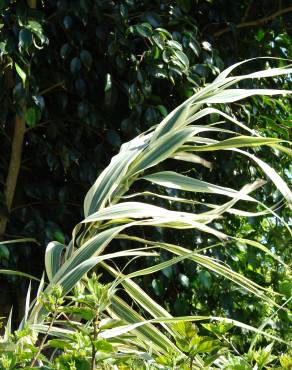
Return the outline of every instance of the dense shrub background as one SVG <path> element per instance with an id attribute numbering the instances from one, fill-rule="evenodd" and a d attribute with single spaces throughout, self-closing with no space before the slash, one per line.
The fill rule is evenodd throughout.
<path id="1" fill-rule="evenodd" d="M 37 1 L 35 10 L 25 1 L 2 0 L 0 4 L 0 125 L 1 155 L 0 170 L 1 192 L 0 202 L 2 219 L 8 216 L 8 223 L 1 238 L 32 237 L 37 242 L 11 246 L 0 245 L 0 265 L 40 276 L 43 270 L 43 257 L 46 244 L 52 239 L 64 242 L 69 240 L 72 227 L 82 218 L 82 200 L 89 187 L 123 142 L 156 124 L 173 108 L 207 82 L 213 80 L 220 70 L 237 61 L 257 56 L 291 57 L 291 8 L 288 1 L 238 1 L 221 0 L 139 1 L 132 0 L 110 1 L 87 0 L 73 1 Z M 223 279 L 215 278 L 208 272 L 183 263 L 142 281 L 144 288 L 156 295 L 158 301 L 166 303 L 171 313 L 182 314 L 226 313 L 232 317 L 258 325 L 272 313 L 271 308 L 242 292 Z M 213 256 L 225 261 L 238 271 L 262 285 L 270 286 L 284 294 L 283 303 L 291 287 L 285 272 L 269 258 L 251 250 L 231 246 L 224 250 L 213 250 Z M 291 116 L 287 99 L 252 98 L 244 105 L 234 104 L 233 109 L 239 118 L 263 133 L 288 139 Z M 232 216 L 216 226 L 226 232 L 259 240 L 287 260 L 289 256 L 289 237 L 282 225 L 272 219 L 246 219 Z M 193 167 L 197 177 L 227 186 L 238 188 L 243 184 L 260 176 L 249 162 L 243 163 L 233 155 L 215 157 L 216 163 L 212 171 L 202 167 Z M 17 115 L 25 117 L 26 129 L 16 189 L 11 209 L 6 209 L 5 186 L 11 155 L 11 145 Z M 16 305 L 20 315 L 27 283 L 17 278 L 0 276 L 1 314 L 6 314 L 12 304 Z M 266 148 L 262 154 L 288 180 L 289 159 L 282 155 L 275 159 Z M 271 205 L 281 198 L 271 185 L 267 184 L 260 195 Z M 281 311 L 281 323 L 276 317 L 271 327 L 285 336 L 288 329 L 287 313 Z M 206 246 L 215 242 L 198 233 L 195 240 L 187 237 L 181 243 Z M 176 235 L 161 235 L 158 229 L 157 237 L 175 241 Z M 277 83 L 286 88 L 289 81 L 277 79 Z M 26 78 L 25 87 L 21 79 L 25 74 Z M 257 65 L 251 64 L 249 68 L 254 69 Z"/>

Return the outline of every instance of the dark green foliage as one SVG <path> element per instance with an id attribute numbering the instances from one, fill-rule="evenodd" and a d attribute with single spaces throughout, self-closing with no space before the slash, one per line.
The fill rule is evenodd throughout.
<path id="1" fill-rule="evenodd" d="M 284 13 L 266 22 L 239 28 L 235 26 L 246 22 L 261 19 L 290 5 L 288 1 L 189 1 L 138 1 L 133 0 L 111 1 L 38 1 L 37 9 L 30 9 L 24 0 L 16 1 L 2 0 L 0 4 L 0 102 L 1 151 L 0 174 L 1 185 L 0 210 L 2 215 L 7 215 L 6 200 L 3 192 L 10 159 L 15 114 L 24 115 L 26 127 L 20 171 L 8 225 L 3 239 L 25 236 L 34 237 L 40 243 L 10 246 L 0 245 L 0 260 L 3 268 L 9 267 L 37 275 L 43 272 L 43 253 L 47 242 L 53 239 L 63 243 L 69 240 L 72 227 L 81 219 L 81 205 L 86 191 L 119 148 L 120 144 L 161 121 L 168 112 L 191 95 L 203 84 L 213 79 L 222 67 L 249 57 L 268 55 L 291 59 L 291 40 L 288 35 L 291 13 Z M 213 311 L 219 314 L 219 308 L 232 317 L 258 325 L 273 313 L 271 308 L 235 288 L 229 282 L 216 278 L 207 271 L 181 263 L 159 274 L 143 279 L 144 288 L 154 292 L 158 300 L 166 302 L 170 311 L 180 315 L 189 313 L 204 314 Z M 282 305 L 289 296 L 289 281 L 285 271 L 266 256 L 240 245 L 230 245 L 223 250 L 215 248 L 207 253 L 227 263 L 233 268 L 262 285 L 271 286 L 285 296 L 278 301 Z M 244 106 L 233 104 L 238 116 L 252 127 L 269 136 L 278 136 L 288 139 L 291 122 L 288 99 L 252 98 Z M 289 257 L 288 241 L 290 237 L 281 224 L 272 219 L 246 219 L 231 215 L 229 219 L 223 219 L 217 226 L 228 233 L 261 241 L 288 262 Z M 227 153 L 218 155 L 213 170 L 196 166 L 193 170 L 197 177 L 239 189 L 240 185 L 261 176 L 249 162 L 243 163 L 236 157 Z M 21 308 L 22 286 L 17 278 L 1 278 L 0 293 L 4 298 L 2 311 L 6 314 L 13 301 L 17 300 Z M 178 241 L 175 235 L 157 231 L 157 239 L 168 239 L 190 246 L 199 245 L 203 248 L 216 243 L 198 232 L 195 241 L 190 235 Z M 277 163 L 266 149 L 264 154 L 267 162 L 274 160 L 273 166 L 286 180 L 289 175 L 289 159 L 281 154 Z M 288 314 L 282 310 L 271 325 L 271 332 L 278 331 L 286 338 L 288 327 Z M 272 205 L 279 200 L 279 195 L 268 182 L 260 197 Z M 8 282 L 11 292 L 1 293 Z M 285 87 L 285 80 L 275 82 Z M 240 343 L 245 350 L 244 340 Z M 227 31 L 219 36 L 221 30 Z"/>

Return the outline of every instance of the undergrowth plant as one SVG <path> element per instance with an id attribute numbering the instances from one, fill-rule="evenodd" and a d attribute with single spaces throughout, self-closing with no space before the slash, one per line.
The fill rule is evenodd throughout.
<path id="1" fill-rule="evenodd" d="M 85 197 L 84 206 L 85 219 L 73 229 L 72 239 L 67 246 L 53 241 L 46 248 L 45 262 L 46 276 L 40 281 L 37 298 L 31 300 L 30 288 L 27 293 L 25 315 L 17 331 L 11 333 L 11 316 L 1 343 L 2 353 L 0 363 L 3 369 L 25 368 L 88 369 L 104 368 L 139 369 L 194 369 L 213 368 L 236 369 L 261 369 L 269 366 L 289 368 L 292 360 L 288 353 L 276 358 L 272 353 L 273 342 L 286 342 L 265 330 L 265 324 L 260 329 L 227 317 L 207 316 L 173 317 L 141 288 L 135 278 L 162 270 L 187 259 L 225 278 L 269 305 L 284 311 L 276 299 L 279 294 L 259 285 L 207 254 L 205 249 L 193 250 L 191 246 L 174 245 L 164 240 L 155 240 L 145 236 L 143 231 L 153 228 L 169 228 L 183 234 L 185 230 L 197 230 L 217 238 L 216 247 L 226 248 L 230 245 L 238 244 L 264 252 L 288 269 L 279 256 L 257 241 L 233 237 L 216 228 L 215 221 L 229 213 L 245 217 L 268 215 L 279 218 L 276 208 L 260 202 L 254 193 L 268 181 L 272 181 L 283 197 L 281 204 L 291 207 L 292 195 L 286 183 L 269 164 L 262 161 L 252 149 L 264 146 L 291 155 L 290 143 L 277 138 L 263 137 L 230 114 L 216 108 L 216 104 L 226 105 L 254 95 L 290 94 L 289 91 L 270 89 L 246 89 L 239 87 L 242 81 L 273 77 L 277 82 L 277 76 L 291 74 L 290 66 L 269 69 L 244 75 L 229 76 L 242 63 L 238 63 L 222 72 L 215 80 L 179 106 L 160 123 L 122 146 L 119 152 L 99 176 Z M 219 150 L 238 154 L 258 167 L 265 177 L 238 189 L 233 189 L 209 183 L 179 172 L 161 170 L 161 164 L 169 159 L 186 162 L 190 166 L 204 166 L 210 168 L 211 164 L 204 157 L 204 152 L 215 153 Z M 200 213 L 177 210 L 176 204 L 199 204 L 197 200 L 184 197 L 185 192 L 221 195 L 226 200 L 220 204 L 203 203 L 208 210 Z M 248 352 L 240 355 L 228 333 L 233 328 L 254 333 L 254 340 Z M 133 258 L 153 258 L 153 266 L 127 273 L 127 266 Z M 134 191 L 137 184 L 151 184 L 154 191 Z M 236 205 L 245 203 L 257 205 L 258 211 L 248 211 Z M 174 256 L 166 261 L 157 263 L 162 250 Z M 263 335 L 270 344 L 262 348 L 257 346 L 257 341 Z M 218 117 L 218 121 L 206 125 L 205 118 L 210 115 Z M 166 202 L 164 207 L 152 204 L 158 199 Z M 224 140 L 215 139 L 216 134 L 225 134 Z M 198 325 L 209 333 L 201 335 Z M 89 273 L 95 268 L 101 276 Z M 226 122 L 233 125 L 234 129 L 226 128 Z M 165 193 L 159 192 L 160 188 L 168 189 Z M 290 233 L 289 226 L 280 218 Z"/>

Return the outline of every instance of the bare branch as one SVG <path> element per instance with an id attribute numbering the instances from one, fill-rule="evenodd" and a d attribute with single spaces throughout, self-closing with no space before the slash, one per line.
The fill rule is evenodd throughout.
<path id="1" fill-rule="evenodd" d="M 288 13 L 292 11 L 292 6 L 279 10 L 276 12 L 268 16 L 261 18 L 257 20 L 246 22 L 241 23 L 235 26 L 236 29 L 258 26 L 263 24 L 276 18 L 284 14 Z M 228 27 L 227 27 L 223 29 L 214 33 L 214 38 L 218 38 L 224 34 L 230 32 L 232 28 Z"/>

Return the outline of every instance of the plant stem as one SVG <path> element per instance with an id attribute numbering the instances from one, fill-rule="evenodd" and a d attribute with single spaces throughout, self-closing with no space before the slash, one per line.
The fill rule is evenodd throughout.
<path id="1" fill-rule="evenodd" d="M 95 342 L 97 339 L 98 330 L 97 329 L 97 323 L 98 317 L 97 315 L 94 319 L 93 324 L 93 339 L 91 340 L 92 348 L 92 355 L 91 370 L 95 370 L 96 368 L 95 359 L 96 353 Z"/>
<path id="2" fill-rule="evenodd" d="M 190 369 L 192 370 L 193 369 L 193 365 L 195 356 L 191 356 L 190 363 Z"/>
<path id="3" fill-rule="evenodd" d="M 42 350 L 44 346 L 50 331 L 52 327 L 54 322 L 57 315 L 57 311 L 53 314 L 52 319 L 48 328 L 39 346 L 38 352 L 36 354 L 32 360 L 30 366 L 33 367 L 34 367 L 35 363 L 36 362 L 38 357 L 41 353 Z"/>

